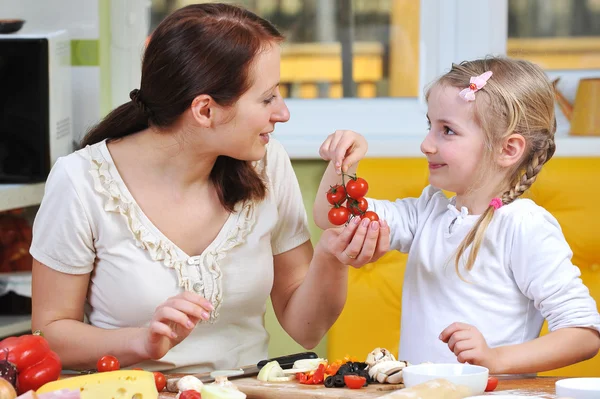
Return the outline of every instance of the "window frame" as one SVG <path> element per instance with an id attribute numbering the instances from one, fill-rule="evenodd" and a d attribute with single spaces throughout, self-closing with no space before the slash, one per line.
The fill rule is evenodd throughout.
<path id="1" fill-rule="evenodd" d="M 318 149 L 325 138 L 337 129 L 350 129 L 362 133 L 369 141 L 369 157 L 421 157 L 419 145 L 426 133 L 426 108 L 424 93 L 427 85 L 450 68 L 452 63 L 492 55 L 503 55 L 507 54 L 508 24 L 508 0 L 420 0 L 419 27 L 419 88 L 417 97 L 344 98 L 336 99 L 285 99 L 291 114 L 290 122 L 277 125 L 274 137 L 283 144 L 292 159 L 318 159 Z M 139 58 L 140 46 L 129 46 L 130 57 L 123 57 L 123 48 L 118 48 L 118 57 L 112 59 L 113 102 L 117 105 L 129 100 L 128 92 L 139 85 L 139 64 L 131 61 Z M 559 142 L 569 142 L 558 146 L 557 155 L 570 154 L 585 156 L 600 155 L 600 138 L 561 138 Z M 147 0 L 122 0 L 125 6 L 112 8 L 111 25 L 118 26 L 131 22 L 131 10 L 137 8 L 142 15 L 151 13 Z M 568 131 L 568 122 L 559 119 L 557 136 L 565 136 Z M 131 42 L 113 35 L 113 41 Z M 129 10 L 125 15 L 120 15 L 114 10 Z M 145 18 L 138 18 L 138 23 L 143 23 Z M 129 32 L 125 28 L 118 32 Z"/>

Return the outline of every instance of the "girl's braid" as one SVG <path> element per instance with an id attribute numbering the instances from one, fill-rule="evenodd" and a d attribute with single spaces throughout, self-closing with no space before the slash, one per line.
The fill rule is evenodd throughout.
<path id="1" fill-rule="evenodd" d="M 554 138 L 549 138 L 545 141 L 544 145 L 535 152 L 526 168 L 525 172 L 517 182 L 513 188 L 502 195 L 502 201 L 504 205 L 509 204 L 522 195 L 525 191 L 529 189 L 536 179 L 538 174 L 547 160 L 551 158 L 555 150 Z"/>

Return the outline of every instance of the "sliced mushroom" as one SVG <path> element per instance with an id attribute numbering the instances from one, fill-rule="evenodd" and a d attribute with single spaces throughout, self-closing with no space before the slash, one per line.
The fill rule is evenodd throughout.
<path id="1" fill-rule="evenodd" d="M 388 350 L 384 348 L 375 348 L 367 357 L 366 362 L 369 367 L 373 366 L 373 365 L 382 361 L 392 361 L 396 360 L 393 354 Z"/>
<path id="2" fill-rule="evenodd" d="M 403 382 L 402 371 L 408 364 L 408 363 L 404 361 L 390 360 L 384 360 L 386 361 L 381 361 L 375 364 L 371 367 L 368 368 L 369 376 L 380 383 L 389 383 L 398 384 Z"/>

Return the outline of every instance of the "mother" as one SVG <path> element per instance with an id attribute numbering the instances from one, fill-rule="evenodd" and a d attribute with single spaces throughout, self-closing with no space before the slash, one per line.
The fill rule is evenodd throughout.
<path id="1" fill-rule="evenodd" d="M 49 177 L 44 198 L 34 224 L 33 254 L 33 328 L 41 330 L 68 369 L 92 368 L 105 353 L 116 356 L 123 366 L 136 365 L 150 370 L 195 371 L 230 368 L 253 363 L 267 356 L 268 335 L 263 324 L 266 302 L 270 294 L 277 319 L 290 336 L 307 349 L 315 346 L 338 317 L 346 299 L 347 265 L 360 266 L 379 257 L 389 248 L 389 231 L 374 221 L 369 225 L 350 223 L 347 227 L 325 231 L 313 252 L 300 190 L 286 151 L 270 135 L 276 123 L 289 120 L 289 112 L 279 93 L 281 35 L 271 24 L 246 10 L 223 4 L 197 4 L 180 9 L 166 18 L 155 30 L 143 57 L 141 88 L 131 91 L 131 101 L 117 108 L 87 134 L 80 150 L 57 161 Z M 360 253 L 356 259 L 345 255 Z"/>

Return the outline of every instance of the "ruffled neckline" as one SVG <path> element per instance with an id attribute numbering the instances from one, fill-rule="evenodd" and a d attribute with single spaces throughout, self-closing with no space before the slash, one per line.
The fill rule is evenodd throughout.
<path id="1" fill-rule="evenodd" d="M 256 220 L 255 203 L 251 201 L 238 203 L 227 219 L 217 236 L 201 254 L 192 256 L 187 254 L 159 230 L 144 213 L 130 192 L 117 169 L 105 141 L 86 147 L 84 153 L 90 162 L 90 173 L 93 179 L 95 191 L 105 197 L 104 211 L 121 214 L 138 247 L 147 251 L 153 261 L 161 262 L 165 267 L 175 270 L 179 286 L 188 291 L 195 292 L 212 302 L 214 309 L 210 314 L 209 322 L 214 323 L 218 319 L 219 311 L 223 301 L 222 274 L 220 263 L 230 250 L 246 242 L 247 235 L 251 232 Z M 191 272 L 187 267 L 196 267 L 197 271 Z"/>

